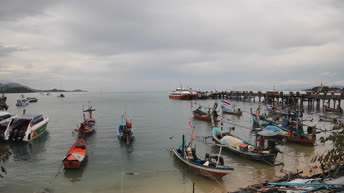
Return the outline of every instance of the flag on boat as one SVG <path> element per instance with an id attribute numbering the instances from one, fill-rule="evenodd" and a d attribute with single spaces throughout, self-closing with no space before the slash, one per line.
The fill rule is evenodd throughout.
<path id="1" fill-rule="evenodd" d="M 223 103 L 224 101 L 224 106 L 230 107 L 231 104 L 228 100 L 224 99 Z"/>

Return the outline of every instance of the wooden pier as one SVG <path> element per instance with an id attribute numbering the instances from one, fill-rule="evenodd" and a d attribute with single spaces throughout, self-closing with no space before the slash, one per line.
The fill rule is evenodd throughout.
<path id="1" fill-rule="evenodd" d="M 344 98 L 344 93 L 337 93 L 331 92 L 333 93 L 315 92 L 306 92 L 304 95 L 299 92 L 293 92 L 271 91 L 264 92 L 258 91 L 224 91 L 216 92 L 198 92 L 198 99 L 231 99 L 251 101 L 255 101 L 273 103 L 280 103 L 290 105 L 302 105 L 306 102 L 308 102 L 308 105 L 313 105 L 313 107 L 315 102 L 317 106 L 321 104 L 324 105 L 326 101 L 328 105 L 332 104 L 335 109 L 337 104 L 341 105 L 341 102 Z"/>

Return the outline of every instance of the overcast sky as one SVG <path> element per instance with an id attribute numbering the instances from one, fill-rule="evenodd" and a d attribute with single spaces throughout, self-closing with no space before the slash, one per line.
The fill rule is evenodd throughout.
<path id="1" fill-rule="evenodd" d="M 344 85 L 344 1 L 318 0 L 263 0 L 259 1 L 245 0 L 197 0 L 193 1 L 177 0 L 134 1 L 128 0 L 118 1 L 70 0 L 57 1 L 37 0 L 30 1 L 14 0 L 1 0 L 0 13 L 0 83 L 17 82 L 38 89 L 60 88 L 60 81 L 63 89 L 83 89 L 95 91 L 162 90 L 172 90 L 179 86 L 179 81 L 184 86 L 204 90 L 272 90 L 274 85 L 277 89 L 300 88 L 319 85 L 321 82 L 327 85 Z"/>

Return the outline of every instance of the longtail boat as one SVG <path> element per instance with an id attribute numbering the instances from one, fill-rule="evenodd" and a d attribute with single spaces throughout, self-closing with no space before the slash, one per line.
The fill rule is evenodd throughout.
<path id="1" fill-rule="evenodd" d="M 299 114 L 298 111 L 294 111 L 289 109 L 285 109 L 280 107 L 278 107 L 271 105 L 266 105 L 266 107 L 270 114 L 273 114 L 283 116 L 287 116 L 297 118 Z"/>
<path id="2" fill-rule="evenodd" d="M 222 111 L 223 113 L 235 115 L 241 116 L 242 114 L 242 110 L 241 112 L 240 108 L 234 109 L 236 108 L 229 108 L 223 105 L 221 105 Z"/>
<path id="3" fill-rule="evenodd" d="M 122 116 L 122 120 L 120 124 L 117 129 L 117 135 L 120 139 L 121 140 L 125 141 L 128 145 L 133 139 L 134 137 L 134 130 L 132 128 L 132 122 L 127 119 L 124 112 L 124 114 Z"/>
<path id="4" fill-rule="evenodd" d="M 319 121 L 330 122 L 336 122 L 339 118 L 340 117 L 329 116 L 323 115 L 319 115 Z"/>
<path id="5" fill-rule="evenodd" d="M 210 112 L 211 107 L 210 109 L 209 107 L 207 112 L 205 112 L 201 110 L 201 106 L 200 105 L 197 109 L 193 107 L 192 102 L 191 105 L 192 111 L 194 118 L 201 119 L 199 120 L 211 121 L 211 116 L 215 117 L 214 118 L 214 121 L 219 121 L 218 118 L 218 114 L 216 110 L 217 106 L 217 103 L 215 102 L 212 112 Z"/>
<path id="6" fill-rule="evenodd" d="M 212 132 L 212 136 L 214 141 L 222 145 L 228 150 L 233 153 L 237 154 L 243 157 L 253 160 L 261 161 L 265 163 L 272 164 L 274 163 L 278 152 L 276 149 L 267 149 L 265 150 L 254 145 L 240 138 L 230 134 L 229 132 L 225 132 L 221 131 L 221 129 L 217 127 L 213 127 Z"/>
<path id="7" fill-rule="evenodd" d="M 215 177 L 220 178 L 228 174 L 232 171 L 234 170 L 234 169 L 230 167 L 224 166 L 224 162 L 223 158 L 219 155 L 214 155 L 206 154 L 205 158 L 203 158 L 196 154 L 196 147 L 192 148 L 191 149 L 191 145 L 186 145 L 184 139 L 184 134 L 183 137 L 182 144 L 181 144 L 178 149 L 172 148 L 172 151 L 176 158 L 189 167 L 194 170 L 198 173 L 204 176 L 211 177 Z M 221 151 L 222 147 L 221 147 L 220 152 L 221 154 Z"/>
<path id="8" fill-rule="evenodd" d="M 277 123 L 273 122 L 273 120 L 270 120 L 262 116 L 260 116 L 256 114 L 254 114 L 252 113 L 253 126 L 266 127 L 264 126 L 270 125 L 272 124 L 273 125 Z"/>
<path id="9" fill-rule="evenodd" d="M 306 134 L 303 132 L 303 128 L 300 128 L 294 131 L 288 130 L 288 129 L 276 126 L 269 125 L 263 129 L 275 132 L 279 135 L 276 135 L 277 138 L 284 139 L 290 142 L 299 143 L 309 145 L 314 145 L 314 144 L 316 140 L 316 136 L 313 131 L 314 131 L 314 128 L 310 127 L 309 129 L 308 127 L 308 134 Z"/>
<path id="10" fill-rule="evenodd" d="M 84 120 L 80 125 L 80 127 L 74 131 L 78 132 L 81 137 L 87 136 L 90 135 L 95 132 L 96 126 L 96 122 L 92 115 L 92 112 L 96 110 L 91 107 L 87 108 L 89 109 L 83 110 L 84 114 L 83 113 Z M 87 118 L 85 117 L 85 112 L 87 112 L 89 113 L 89 117 Z"/>
<path id="11" fill-rule="evenodd" d="M 334 108 L 330 108 L 329 106 L 324 105 L 324 109 L 325 111 L 339 113 L 343 113 L 343 109 L 339 106 L 335 109 Z"/>
<path id="12" fill-rule="evenodd" d="M 72 146 L 65 156 L 62 161 L 64 165 L 64 168 L 68 169 L 71 168 L 80 168 L 81 164 L 84 162 L 87 155 L 87 147 L 86 142 L 82 139 L 80 139 Z"/>

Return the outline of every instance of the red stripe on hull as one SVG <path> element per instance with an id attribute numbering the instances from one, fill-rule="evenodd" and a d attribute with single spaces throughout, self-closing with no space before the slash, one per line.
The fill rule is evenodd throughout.
<path id="1" fill-rule="evenodd" d="M 192 95 L 188 95 L 176 96 L 171 96 L 170 94 L 169 98 L 172 99 L 188 100 L 190 100 L 192 97 Z"/>

